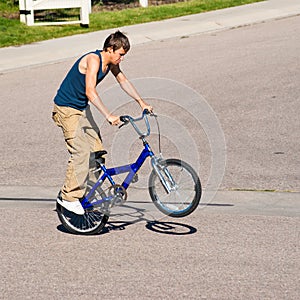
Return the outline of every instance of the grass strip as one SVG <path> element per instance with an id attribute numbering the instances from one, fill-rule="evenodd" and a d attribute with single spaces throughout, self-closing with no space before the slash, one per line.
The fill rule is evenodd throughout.
<path id="1" fill-rule="evenodd" d="M 134 8 L 117 11 L 104 11 L 90 14 L 90 24 L 89 28 L 83 28 L 78 25 L 35 26 L 30 27 L 22 23 L 17 19 L 8 17 L 18 12 L 18 6 L 10 6 L 3 3 L 3 0 L 0 1 L 0 47 L 15 46 L 32 43 L 44 40 L 91 32 L 101 30 L 155 21 L 163 20 L 171 18 L 200 13 L 215 10 L 241 5 L 263 1 L 261 0 L 193 0 L 171 4 L 164 5 Z"/>

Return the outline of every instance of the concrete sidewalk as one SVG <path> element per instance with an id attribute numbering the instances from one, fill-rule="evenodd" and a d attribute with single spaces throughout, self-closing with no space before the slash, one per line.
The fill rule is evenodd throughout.
<path id="1" fill-rule="evenodd" d="M 206 212 L 227 214 L 276 216 L 293 217 L 300 217 L 300 207 L 299 205 L 300 193 L 284 192 L 245 191 L 218 191 L 213 198 L 208 203 L 202 199 L 199 209 L 205 209 Z M 0 186 L 0 208 L 33 207 L 37 208 L 44 207 L 55 207 L 55 196 L 60 186 L 54 187 L 28 186 Z M 139 207 L 149 212 L 159 213 L 151 201 L 147 189 L 137 189 L 130 187 L 128 191 L 128 197 L 127 205 Z"/>
<path id="2" fill-rule="evenodd" d="M 127 33 L 133 45 L 171 38 L 198 34 L 223 30 L 256 23 L 263 22 L 269 20 L 294 16 L 300 14 L 300 1 L 296 0 L 269 0 L 267 1 L 220 10 L 188 16 L 162 21 L 123 27 L 118 29 Z M 9 47 L 0 49 L 0 72 L 4 73 L 8 71 L 31 66 L 51 63 L 79 56 L 83 53 L 101 47 L 104 40 L 114 29 L 110 29 L 96 32 L 45 41 L 19 47 Z"/>

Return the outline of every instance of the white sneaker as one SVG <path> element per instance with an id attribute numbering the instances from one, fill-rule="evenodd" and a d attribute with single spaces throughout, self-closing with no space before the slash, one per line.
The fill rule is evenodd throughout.
<path id="1" fill-rule="evenodd" d="M 84 215 L 85 212 L 79 200 L 73 201 L 68 201 L 64 200 L 59 197 L 58 196 L 57 201 L 61 206 L 70 211 L 76 214 L 80 215 Z"/>

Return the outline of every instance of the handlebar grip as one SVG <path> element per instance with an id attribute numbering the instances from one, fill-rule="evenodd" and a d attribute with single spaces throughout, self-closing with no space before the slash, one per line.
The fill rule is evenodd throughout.
<path id="1" fill-rule="evenodd" d="M 129 120 L 128 116 L 120 116 L 120 121 L 124 123 L 127 123 Z"/>
<path id="2" fill-rule="evenodd" d="M 143 115 L 148 115 L 156 117 L 157 115 L 152 111 L 147 110 L 149 109 L 144 109 L 143 111 Z"/>
<path id="3" fill-rule="evenodd" d="M 119 129 L 128 124 L 129 122 L 129 116 L 120 116 L 120 120 L 122 123 L 123 124 L 119 125 Z"/>

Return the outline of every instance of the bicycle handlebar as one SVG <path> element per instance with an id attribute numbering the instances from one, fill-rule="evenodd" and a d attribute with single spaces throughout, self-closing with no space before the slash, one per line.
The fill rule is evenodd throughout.
<path id="1" fill-rule="evenodd" d="M 149 121 L 147 115 L 154 116 L 156 117 L 156 115 L 146 109 L 143 112 L 141 117 L 135 118 L 130 117 L 132 116 L 126 115 L 120 116 L 121 123 L 122 122 L 124 123 L 119 126 L 119 128 L 120 128 L 129 123 L 131 124 L 136 131 L 140 137 L 145 137 L 150 135 L 150 126 Z M 137 126 L 135 123 L 136 122 L 144 119 L 147 129 L 147 131 L 143 133 Z"/>

